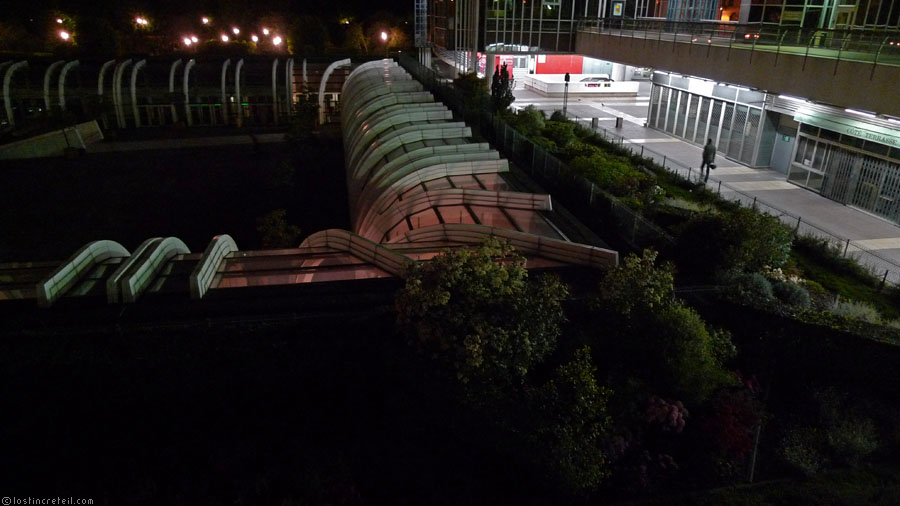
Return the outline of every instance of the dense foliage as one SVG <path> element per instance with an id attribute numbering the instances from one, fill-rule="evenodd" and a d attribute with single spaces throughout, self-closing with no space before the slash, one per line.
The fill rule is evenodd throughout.
<path id="1" fill-rule="evenodd" d="M 673 273 L 671 265 L 655 266 L 657 254 L 647 249 L 641 258 L 631 254 L 604 278 L 594 305 L 600 319 L 599 328 L 606 328 L 606 335 L 601 338 L 604 355 L 610 362 L 607 367 L 623 378 L 640 380 L 651 393 L 675 397 L 693 402 L 704 401 L 714 390 L 732 383 L 730 375 L 723 367 L 723 362 L 731 357 L 733 350 L 728 334 L 710 330 L 696 311 L 674 298 Z"/>
<path id="2" fill-rule="evenodd" d="M 792 238 L 787 228 L 774 217 L 759 213 L 752 208 L 734 207 L 723 212 L 698 214 L 686 223 L 678 236 L 677 263 L 683 272 L 701 278 L 709 278 L 723 270 L 734 269 L 755 272 L 766 266 L 781 267 L 788 259 L 791 249 Z"/>
<path id="3" fill-rule="evenodd" d="M 497 66 L 492 76 L 490 91 L 491 93 L 491 101 L 494 112 L 504 113 L 515 100 L 513 93 L 513 84 L 507 64 L 505 63 L 501 66 Z"/>
<path id="4" fill-rule="evenodd" d="M 412 343 L 426 355 L 435 359 L 462 382 L 476 381 L 480 383 L 493 381 L 521 382 L 534 365 L 540 362 L 555 348 L 562 320 L 562 301 L 567 292 L 565 287 L 552 277 L 543 277 L 536 283 L 529 282 L 524 259 L 507 244 L 492 239 L 474 251 L 461 247 L 437 256 L 431 262 L 412 264 L 406 276 L 407 281 L 397 300 L 398 321 Z"/>

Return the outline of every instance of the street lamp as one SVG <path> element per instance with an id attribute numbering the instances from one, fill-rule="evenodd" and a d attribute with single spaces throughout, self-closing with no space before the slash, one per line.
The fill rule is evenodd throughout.
<path id="1" fill-rule="evenodd" d="M 257 35 L 253 34 L 255 35 L 251 35 L 251 38 L 252 42 L 257 43 L 259 39 Z"/>
<path id="2" fill-rule="evenodd" d="M 267 28 L 263 28 L 262 31 L 264 35 L 268 36 L 270 33 L 269 29 Z"/>
<path id="3" fill-rule="evenodd" d="M 565 84 L 564 87 L 564 95 L 563 108 L 562 113 L 563 111 L 563 117 L 566 118 L 567 106 L 567 99 L 568 89 L 570 78 L 570 74 L 567 72 L 564 77 Z"/>
<path id="4" fill-rule="evenodd" d="M 280 36 L 275 36 L 272 41 L 275 46 L 281 45 L 282 39 Z"/>
<path id="5" fill-rule="evenodd" d="M 210 21 L 209 18 L 204 16 L 204 17 L 201 18 L 202 24 L 207 25 L 205 24 L 209 24 Z"/>
<path id="6" fill-rule="evenodd" d="M 385 56 L 387 59 L 388 55 L 388 46 L 387 42 L 388 40 L 388 36 L 387 32 L 383 31 L 380 33 L 381 39 L 385 44 Z"/>
<path id="7" fill-rule="evenodd" d="M 221 37 L 222 42 L 228 42 L 229 40 L 229 36 L 225 34 L 222 34 Z"/>
<path id="8" fill-rule="evenodd" d="M 60 31 L 59 34 L 59 35 L 63 40 L 67 40 L 70 38 L 70 34 L 68 32 L 64 31 Z"/>

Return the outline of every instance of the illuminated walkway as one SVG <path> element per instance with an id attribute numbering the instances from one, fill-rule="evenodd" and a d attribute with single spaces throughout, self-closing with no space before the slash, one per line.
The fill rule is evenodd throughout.
<path id="1" fill-rule="evenodd" d="M 758 207 L 782 218 L 784 222 L 796 227 L 800 218 L 800 232 L 814 234 L 828 239 L 849 253 L 854 253 L 879 276 L 889 271 L 888 279 L 900 284 L 900 226 L 857 209 L 834 201 L 786 181 L 786 175 L 772 170 L 752 168 L 719 155 L 716 160 L 718 168 L 712 172 L 708 185 L 713 191 L 720 191 L 723 196 L 751 203 L 756 199 Z M 584 99 L 569 100 L 567 110 L 569 117 L 590 125 L 589 118 L 598 117 L 598 131 L 605 131 L 608 136 L 633 145 L 634 149 L 663 163 L 663 156 L 668 167 L 697 178 L 703 148 L 654 129 L 643 127 L 648 107 L 649 83 L 643 83 L 638 98 L 605 99 L 601 102 Z M 527 90 L 517 90 L 514 106 L 518 108 L 533 105 L 549 114 L 562 108 L 562 101 L 541 96 Z M 625 120 L 621 129 L 614 128 L 615 117 L 623 114 Z"/>

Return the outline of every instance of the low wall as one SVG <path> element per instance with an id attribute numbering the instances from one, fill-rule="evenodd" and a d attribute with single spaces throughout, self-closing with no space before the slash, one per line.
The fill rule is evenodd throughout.
<path id="1" fill-rule="evenodd" d="M 593 77 L 592 75 L 570 75 L 568 96 L 588 96 L 633 97 L 637 96 L 640 83 L 635 81 L 609 82 L 581 82 L 585 77 Z M 520 77 L 516 79 L 521 81 L 526 88 L 548 97 L 562 97 L 565 92 L 564 74 L 534 74 Z"/>
<path id="2" fill-rule="evenodd" d="M 103 140 L 103 135 L 95 119 L 75 126 L 53 131 L 18 141 L 0 146 L 0 160 L 66 156 L 66 148 L 84 149 L 87 145 Z"/>

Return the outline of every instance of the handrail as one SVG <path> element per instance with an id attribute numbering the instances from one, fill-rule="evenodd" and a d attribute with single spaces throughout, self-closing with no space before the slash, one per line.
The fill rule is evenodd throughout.
<path id="1" fill-rule="evenodd" d="M 802 55 L 805 63 L 808 57 L 864 62 L 870 62 L 874 65 L 900 66 L 900 55 L 886 59 L 887 49 L 894 49 L 888 43 L 892 37 L 899 36 L 896 32 L 884 30 L 813 29 L 777 27 L 761 23 L 750 23 L 738 24 L 715 21 L 702 21 L 690 22 L 641 19 L 637 20 L 598 18 L 582 18 L 575 29 L 582 32 L 604 34 L 624 38 L 679 42 L 694 45 L 701 45 L 700 35 L 706 37 L 708 46 L 728 47 L 729 55 L 732 48 L 739 49 L 748 49 L 752 52 L 773 52 L 777 55 L 786 54 Z M 837 48 L 831 41 L 841 42 Z M 811 51 L 815 46 L 821 50 Z"/>
<path id="2" fill-rule="evenodd" d="M 891 35 L 884 36 L 880 45 L 878 49 L 875 54 L 875 57 L 873 61 L 872 75 L 874 75 L 875 68 L 877 65 L 878 59 L 885 45 L 891 37 Z"/>

